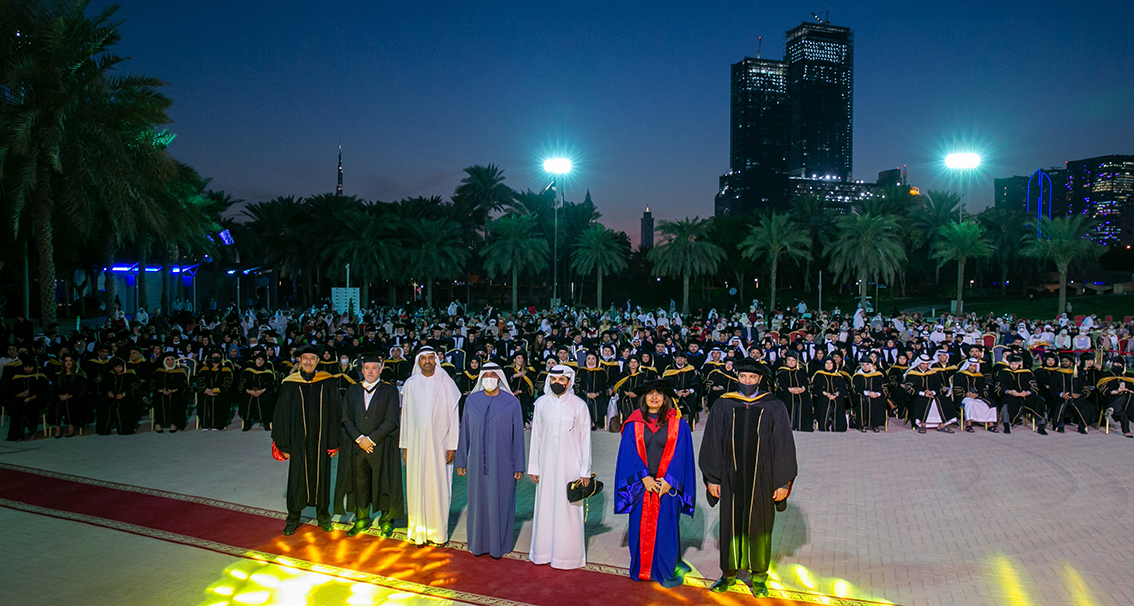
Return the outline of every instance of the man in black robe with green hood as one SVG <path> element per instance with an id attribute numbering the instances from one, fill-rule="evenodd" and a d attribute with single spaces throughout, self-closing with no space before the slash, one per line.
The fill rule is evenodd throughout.
<path id="1" fill-rule="evenodd" d="M 710 411 L 700 451 L 699 462 L 707 487 L 710 506 L 720 502 L 719 546 L 722 577 L 711 586 L 713 592 L 725 592 L 735 582 L 738 572 L 751 571 L 751 590 L 755 597 L 768 596 L 767 580 L 771 556 L 771 537 L 776 509 L 783 511 L 798 469 L 791 423 L 786 407 L 770 390 L 764 367 L 747 357 L 736 364 L 738 388 L 721 396 Z"/>
<path id="2" fill-rule="evenodd" d="M 331 471 L 331 460 L 338 452 L 341 431 L 341 410 L 338 386 L 332 375 L 318 369 L 319 355 L 313 348 L 305 347 L 298 351 L 299 369 L 286 377 L 282 382 L 272 424 L 273 454 L 276 460 L 289 460 L 287 496 L 288 514 L 284 531 L 285 536 L 294 534 L 299 527 L 301 513 L 305 507 L 315 506 L 318 525 L 326 532 L 334 531 L 330 516 L 331 495 L 330 491 Z"/>

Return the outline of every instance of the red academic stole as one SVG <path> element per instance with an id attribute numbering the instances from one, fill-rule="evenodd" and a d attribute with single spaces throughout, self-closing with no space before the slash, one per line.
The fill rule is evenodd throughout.
<path id="1" fill-rule="evenodd" d="M 639 535 L 639 579 L 646 581 L 650 580 L 660 506 L 661 495 L 646 490 L 643 495 L 643 504 Z M 679 421 L 675 410 L 671 408 L 666 418 L 667 426 L 667 434 L 666 443 L 660 463 L 657 478 L 663 478 L 674 455 L 679 427 Z M 648 466 L 644 440 L 644 430 L 647 421 L 640 411 L 635 411 L 629 420 L 638 422 L 634 423 L 637 451 L 644 464 Z"/>

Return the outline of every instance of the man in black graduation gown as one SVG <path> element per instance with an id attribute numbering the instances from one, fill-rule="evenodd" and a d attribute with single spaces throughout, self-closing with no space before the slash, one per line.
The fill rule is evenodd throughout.
<path id="1" fill-rule="evenodd" d="M 700 392 L 701 382 L 695 368 L 688 363 L 687 353 L 680 351 L 675 354 L 673 364 L 664 370 L 662 377 L 669 381 L 675 390 L 681 412 L 687 419 L 692 429 L 699 417 L 700 408 Z"/>
<path id="2" fill-rule="evenodd" d="M 337 455 L 342 428 L 341 423 L 342 413 L 337 383 L 329 373 L 317 370 L 320 356 L 312 347 L 304 347 L 299 351 L 300 371 L 289 375 L 282 382 L 272 424 L 273 456 L 279 460 L 289 460 L 287 496 L 288 514 L 284 531 L 285 536 L 294 534 L 298 528 L 302 511 L 305 507 L 315 506 L 319 527 L 326 532 L 333 531 L 330 516 L 331 495 L 330 490 L 330 459 Z"/>
<path id="3" fill-rule="evenodd" d="M 401 462 L 398 451 L 398 430 L 400 418 L 399 393 L 393 385 L 381 379 L 381 360 L 376 354 L 366 354 L 361 359 L 362 381 L 347 388 L 342 405 L 342 432 L 341 443 L 346 447 L 338 463 L 335 501 L 337 513 L 341 512 L 342 496 L 347 496 L 347 507 L 355 512 L 354 526 L 347 534 L 354 537 L 371 526 L 370 509 L 383 511 L 379 521 L 380 536 L 388 537 L 392 534 L 395 520 L 403 515 L 403 500 Z M 348 442 L 354 442 L 356 446 L 350 447 Z"/>
<path id="4" fill-rule="evenodd" d="M 768 381 L 756 361 L 745 359 L 737 363 L 738 390 L 721 396 L 710 412 L 699 456 L 699 462 L 707 487 L 709 504 L 713 506 L 720 500 L 719 548 L 722 577 L 711 586 L 713 592 L 724 592 L 735 582 L 738 571 L 750 570 L 752 594 L 757 597 L 768 596 L 767 573 L 771 557 L 771 538 L 775 511 L 786 509 L 786 501 L 797 473 L 797 464 L 791 424 L 785 405 L 769 392 L 761 389 L 761 384 Z"/>

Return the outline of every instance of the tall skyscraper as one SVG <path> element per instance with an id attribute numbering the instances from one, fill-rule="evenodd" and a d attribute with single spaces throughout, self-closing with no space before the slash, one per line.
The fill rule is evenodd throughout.
<path id="1" fill-rule="evenodd" d="M 825 22 L 802 24 L 786 33 L 785 59 L 780 61 L 748 57 L 732 66 L 730 104 L 730 171 L 721 176 L 715 203 L 715 215 L 750 213 L 766 209 L 787 209 L 791 197 L 800 191 L 825 188 L 819 184 L 794 183 L 799 180 L 851 183 L 852 153 L 853 67 L 853 34 L 849 28 L 833 26 Z"/>
<path id="2" fill-rule="evenodd" d="M 853 35 L 850 29 L 824 23 L 804 23 L 786 33 L 787 88 L 790 110 L 790 150 L 788 164 L 789 175 L 793 177 L 831 180 L 850 181 L 852 167 L 853 119 Z"/>
<path id="3" fill-rule="evenodd" d="M 342 154 L 341 143 L 339 147 L 338 168 L 338 179 L 336 193 L 337 196 L 343 196 L 343 177 Z"/>
<path id="4" fill-rule="evenodd" d="M 722 180 L 722 199 L 718 202 L 725 214 L 749 212 L 770 206 L 782 208 L 786 203 L 788 137 L 787 78 L 787 66 L 784 62 L 750 57 L 732 65 L 730 105 L 730 171 Z"/>
<path id="5" fill-rule="evenodd" d="M 651 212 L 647 206 L 641 220 L 641 225 L 640 248 L 644 250 L 652 248 L 654 244 L 654 220 Z"/>
<path id="6" fill-rule="evenodd" d="M 998 178 L 994 179 L 994 207 L 1012 210 L 1026 210 L 1027 204 L 1027 186 L 1029 178 L 1025 176 L 1012 176 L 1014 177 Z"/>
<path id="7" fill-rule="evenodd" d="M 1117 244 L 1134 245 L 1134 155 L 1111 155 L 1067 162 L 1067 177 L 1069 196 L 1068 207 L 1070 212 L 1087 215 L 1101 222 L 1095 238 L 1098 242 L 1109 245 Z"/>

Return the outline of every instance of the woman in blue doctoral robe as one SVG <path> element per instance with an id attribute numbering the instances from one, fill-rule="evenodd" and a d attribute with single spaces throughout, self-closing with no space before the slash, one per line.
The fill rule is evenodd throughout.
<path id="1" fill-rule="evenodd" d="M 679 536 L 679 519 L 681 514 L 693 516 L 697 487 L 690 427 L 675 407 L 675 395 L 669 381 L 657 380 L 644 384 L 636 390 L 642 406 L 632 412 L 623 425 L 615 476 L 615 514 L 630 514 L 629 545 L 631 558 L 630 577 L 637 581 L 653 580 L 665 587 L 679 586 L 691 568 L 680 559 Z"/>
<path id="2" fill-rule="evenodd" d="M 459 434 L 459 441 L 454 462 L 458 475 L 466 476 L 468 501 L 466 516 L 468 548 L 475 555 L 489 554 L 498 559 L 513 550 L 516 500 L 516 481 L 524 476 L 525 469 L 524 424 L 521 404 L 508 387 L 503 370 L 495 362 L 483 365 L 475 387 L 466 399 Z"/>

